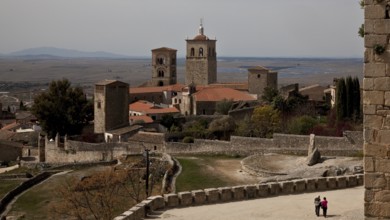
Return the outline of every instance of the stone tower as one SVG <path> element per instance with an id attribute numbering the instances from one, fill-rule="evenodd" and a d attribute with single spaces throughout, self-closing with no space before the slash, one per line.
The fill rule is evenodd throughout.
<path id="1" fill-rule="evenodd" d="M 371 0 L 364 0 L 365 19 L 364 30 L 365 34 L 364 39 L 365 44 L 364 65 L 363 95 L 364 133 L 364 156 L 365 186 L 364 211 L 366 219 L 390 219 L 390 52 L 389 48 L 390 28 L 390 5 L 389 1 Z"/>
<path id="2" fill-rule="evenodd" d="M 153 49 L 152 52 L 152 77 L 151 86 L 164 86 L 169 85 L 176 84 L 177 80 L 176 63 L 176 56 L 177 50 L 169 48 L 163 47 L 161 48 Z"/>
<path id="3" fill-rule="evenodd" d="M 97 133 L 104 133 L 104 132 L 119 128 L 124 127 L 129 125 L 129 84 L 115 80 L 105 80 L 95 84 L 94 99 L 94 132 Z"/>
<path id="4" fill-rule="evenodd" d="M 186 49 L 186 67 L 185 84 L 195 83 L 197 85 L 206 85 L 217 82 L 217 68 L 216 45 L 216 40 L 210 40 L 204 33 L 204 29 L 201 21 L 198 35 L 191 39 L 186 40 L 187 44 Z"/>
<path id="5" fill-rule="evenodd" d="M 248 71 L 248 92 L 251 94 L 257 94 L 258 98 L 260 101 L 262 94 L 263 96 L 264 88 L 269 87 L 277 89 L 278 83 L 278 76 L 277 72 L 272 71 L 261 66 L 256 66 L 258 67 L 249 68 Z"/>

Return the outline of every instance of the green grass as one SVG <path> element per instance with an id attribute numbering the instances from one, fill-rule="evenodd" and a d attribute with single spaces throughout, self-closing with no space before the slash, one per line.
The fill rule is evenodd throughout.
<path id="1" fill-rule="evenodd" d="M 23 182 L 23 180 L 1 180 L 0 183 L 0 198 L 2 198 L 10 191 L 20 185 L 21 182 Z"/>
<path id="2" fill-rule="evenodd" d="M 222 177 L 215 173 L 210 171 L 206 166 L 211 162 L 213 157 L 202 157 L 201 159 L 179 158 L 177 159 L 182 166 L 182 171 L 176 180 L 176 192 L 184 191 L 200 189 L 218 187 L 224 186 L 228 184 Z"/>

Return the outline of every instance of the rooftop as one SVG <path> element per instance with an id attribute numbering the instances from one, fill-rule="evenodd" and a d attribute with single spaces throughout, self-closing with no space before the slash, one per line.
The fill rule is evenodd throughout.
<path id="1" fill-rule="evenodd" d="M 234 89 L 222 87 L 209 87 L 211 88 L 206 88 L 199 91 L 199 92 L 195 93 L 196 101 L 221 101 L 225 99 L 227 100 L 240 101 L 254 101 L 257 99 L 252 96 L 248 94 Z"/>

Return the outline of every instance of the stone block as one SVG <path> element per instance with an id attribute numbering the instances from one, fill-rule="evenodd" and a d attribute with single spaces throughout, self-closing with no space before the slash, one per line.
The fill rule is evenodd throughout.
<path id="1" fill-rule="evenodd" d="M 336 189 L 337 187 L 337 181 L 336 177 L 328 177 L 327 180 L 327 184 L 329 189 Z"/>
<path id="2" fill-rule="evenodd" d="M 290 194 L 294 193 L 294 182 L 290 181 L 284 181 L 286 182 L 282 182 L 280 183 L 281 187 L 281 190 L 283 194 Z"/>
<path id="3" fill-rule="evenodd" d="M 381 91 L 389 91 L 390 89 L 390 77 L 377 77 L 379 78 L 374 78 L 374 90 Z"/>
<path id="4" fill-rule="evenodd" d="M 304 192 L 306 189 L 306 181 L 304 180 L 295 180 L 294 182 L 295 188 L 295 192 Z"/>
<path id="5" fill-rule="evenodd" d="M 316 181 L 316 189 L 319 190 L 326 190 L 328 188 L 327 183 L 327 179 L 325 178 L 318 178 Z"/>
<path id="6" fill-rule="evenodd" d="M 376 105 L 364 105 L 363 108 L 364 114 L 370 115 L 371 114 L 376 114 Z"/>
<path id="7" fill-rule="evenodd" d="M 365 63 L 364 66 L 364 71 L 365 77 L 382 77 L 386 76 L 386 64 L 382 63 Z"/>
<path id="8" fill-rule="evenodd" d="M 388 218 L 390 218 L 390 203 L 365 203 L 365 208 L 364 212 L 366 216 Z"/>
<path id="9" fill-rule="evenodd" d="M 373 190 L 368 190 L 367 188 L 364 192 L 364 201 L 366 202 L 370 202 L 374 201 L 375 193 L 375 191 Z"/>
<path id="10" fill-rule="evenodd" d="M 254 185 L 248 185 L 244 187 L 246 196 L 249 199 L 258 197 L 257 196 L 257 187 Z"/>
<path id="11" fill-rule="evenodd" d="M 384 18 L 385 12 L 385 8 L 381 5 L 374 5 L 370 4 L 372 5 L 366 5 L 364 8 L 364 15 L 365 19 L 380 19 Z"/>
<path id="12" fill-rule="evenodd" d="M 363 81 L 363 90 L 370 91 L 374 90 L 374 78 L 364 78 Z"/>
<path id="13" fill-rule="evenodd" d="M 170 207 L 170 208 L 174 207 L 178 207 L 179 205 L 179 198 L 177 194 L 164 194 L 164 198 L 166 206 L 166 207 Z"/>
<path id="14" fill-rule="evenodd" d="M 192 193 L 190 192 L 179 192 L 178 194 L 180 206 L 191 206 L 193 202 L 193 200 Z"/>
<path id="15" fill-rule="evenodd" d="M 380 189 L 386 187 L 387 182 L 384 175 L 383 174 L 373 173 L 365 173 L 364 179 L 365 183 L 364 184 L 366 189 Z"/>
<path id="16" fill-rule="evenodd" d="M 390 106 L 390 92 L 386 91 L 388 92 L 385 92 L 385 106 Z"/>
<path id="17" fill-rule="evenodd" d="M 268 184 L 269 186 L 269 191 L 271 195 L 278 195 L 280 193 L 281 189 L 280 184 L 278 183 L 270 183 Z"/>
<path id="18" fill-rule="evenodd" d="M 387 150 L 386 146 L 384 146 L 376 144 L 365 144 L 363 150 L 366 157 L 384 158 L 388 157 L 387 156 Z M 376 136 L 372 138 L 375 139 L 376 139 Z"/>
<path id="19" fill-rule="evenodd" d="M 383 46 L 387 44 L 387 37 L 386 35 L 370 34 L 371 35 L 366 35 L 364 38 L 364 43 L 365 47 L 372 48 L 376 45 L 381 45 Z"/>
<path id="20" fill-rule="evenodd" d="M 384 103 L 384 92 L 382 91 L 363 91 L 363 104 L 366 105 L 383 105 Z"/>
<path id="21" fill-rule="evenodd" d="M 219 196 L 219 192 L 218 189 L 214 188 L 211 188 L 203 190 L 205 191 L 208 203 L 215 203 L 219 201 L 220 200 Z"/>
<path id="22" fill-rule="evenodd" d="M 354 187 L 358 185 L 357 180 L 357 176 L 355 175 L 349 175 L 351 176 L 347 176 L 348 187 Z"/>
<path id="23" fill-rule="evenodd" d="M 366 34 L 372 34 L 374 32 L 375 28 L 375 26 L 376 20 L 370 19 L 365 19 L 364 26 L 364 30 Z"/>
<path id="24" fill-rule="evenodd" d="M 373 159 L 372 157 L 366 156 L 365 156 L 363 160 L 364 160 L 364 170 L 367 172 L 374 172 L 375 170 Z"/>
<path id="25" fill-rule="evenodd" d="M 357 177 L 357 181 L 359 186 L 365 185 L 364 184 L 364 174 L 360 174 L 356 175 Z"/>
<path id="26" fill-rule="evenodd" d="M 133 214 L 131 215 L 135 218 L 133 219 L 141 219 L 145 218 L 146 215 L 145 210 L 145 206 L 138 206 L 136 205 L 129 209 Z"/>
<path id="27" fill-rule="evenodd" d="M 383 128 L 386 129 L 390 129 L 390 115 L 387 115 L 384 120 L 383 124 Z"/>
<path id="28" fill-rule="evenodd" d="M 375 171 L 378 172 L 384 172 L 382 173 L 390 172 L 390 160 L 388 159 L 377 159 L 375 163 Z"/>
<path id="29" fill-rule="evenodd" d="M 365 115 L 364 120 L 364 126 L 367 127 L 379 129 L 383 128 L 382 127 L 383 118 L 382 116 L 374 115 Z"/>
<path id="30" fill-rule="evenodd" d="M 165 208 L 165 204 L 164 199 L 162 196 L 150 196 L 152 197 L 148 197 L 148 200 L 152 201 L 148 204 L 150 204 L 150 209 L 153 210 L 158 210 L 163 209 Z"/>
<path id="31" fill-rule="evenodd" d="M 232 199 L 232 188 L 230 187 L 219 187 L 221 188 L 217 188 L 219 192 L 220 198 L 220 200 L 224 202 L 231 201 Z"/>
<path id="32" fill-rule="evenodd" d="M 201 190 L 193 190 L 195 191 L 191 191 L 193 198 L 193 203 L 196 205 L 201 205 L 206 203 L 207 201 L 207 199 L 205 191 Z"/>
<path id="33" fill-rule="evenodd" d="M 375 142 L 380 144 L 387 145 L 389 142 L 390 144 L 390 130 L 379 130 L 378 133 L 378 135 L 376 139 L 375 138 Z"/>
<path id="34" fill-rule="evenodd" d="M 315 191 L 316 189 L 316 179 L 306 179 L 306 190 L 309 191 Z"/>
<path id="35" fill-rule="evenodd" d="M 374 60 L 374 53 L 373 49 L 369 48 L 366 48 L 364 54 L 364 63 L 366 63 L 373 62 Z"/>
<path id="36" fill-rule="evenodd" d="M 245 198 L 245 191 L 243 186 L 234 186 L 236 187 L 232 187 L 233 199 L 236 200 L 241 200 Z"/>
<path id="37" fill-rule="evenodd" d="M 269 184 L 259 184 L 258 187 L 258 197 L 267 197 L 270 193 L 270 188 Z"/>
<path id="38" fill-rule="evenodd" d="M 375 193 L 375 201 L 387 203 L 390 203 L 390 190 L 382 190 Z"/>
<path id="39" fill-rule="evenodd" d="M 347 182 L 347 178 L 344 176 L 339 176 L 341 177 L 336 177 L 337 183 L 337 188 L 346 188 L 348 183 Z"/>

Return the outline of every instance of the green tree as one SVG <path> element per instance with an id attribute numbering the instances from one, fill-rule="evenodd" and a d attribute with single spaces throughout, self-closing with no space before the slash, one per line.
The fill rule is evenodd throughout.
<path id="1" fill-rule="evenodd" d="M 267 106 L 257 107 L 254 111 L 251 120 L 253 124 L 253 132 L 255 136 L 260 137 L 272 138 L 274 132 L 278 131 L 280 128 L 280 120 L 281 122 L 280 112 L 272 107 L 273 106 L 265 105 Z"/>
<path id="2" fill-rule="evenodd" d="M 210 132 L 211 133 L 218 137 L 218 139 L 229 140 L 230 134 L 235 131 L 236 125 L 236 124 L 234 120 L 231 116 L 223 116 L 223 117 L 216 119 L 215 119 L 209 124 L 209 128 L 208 128 Z"/>
<path id="3" fill-rule="evenodd" d="M 359 80 L 356 76 L 353 80 L 353 88 L 354 86 L 353 95 L 353 117 L 355 120 L 360 118 L 361 116 L 361 103 L 360 86 Z"/>
<path id="4" fill-rule="evenodd" d="M 273 102 L 275 97 L 279 96 L 279 92 L 276 88 L 270 87 L 266 87 L 265 89 L 264 87 L 263 96 L 262 94 L 261 99 L 265 102 L 269 104 Z"/>
<path id="5" fill-rule="evenodd" d="M 348 118 L 352 118 L 351 117 L 354 111 L 354 98 L 353 100 L 354 90 L 355 89 L 354 86 L 353 81 L 351 76 L 348 76 L 345 81 L 346 87 L 346 115 L 344 115 Z"/>
<path id="6" fill-rule="evenodd" d="M 19 110 L 23 110 L 21 111 L 27 110 L 27 108 L 24 104 L 22 100 L 21 100 L 19 104 Z"/>
<path id="7" fill-rule="evenodd" d="M 342 78 L 338 80 L 336 87 L 336 116 L 337 120 L 341 120 L 345 118 L 347 115 L 346 99 L 347 97 L 346 90 L 346 86 L 344 78 Z"/>
<path id="8" fill-rule="evenodd" d="M 88 101 L 83 91 L 80 87 L 71 88 L 71 84 L 67 79 L 60 80 L 51 82 L 47 91 L 42 93 L 35 98 L 34 103 L 31 110 L 40 122 L 43 129 L 47 133 L 49 137 L 53 138 L 58 133 L 61 135 L 70 134 L 68 135 L 80 134 L 83 128 L 89 121 L 93 119 L 93 103 Z"/>
<path id="9" fill-rule="evenodd" d="M 216 113 L 222 114 L 223 115 L 227 115 L 233 104 L 233 100 L 231 100 L 223 99 L 223 100 L 216 103 Z"/>
<path id="10" fill-rule="evenodd" d="M 288 132 L 291 134 L 305 135 L 309 134 L 318 123 L 318 121 L 314 118 L 310 116 L 306 115 L 298 117 L 297 117 L 291 120 L 288 126 Z"/>

